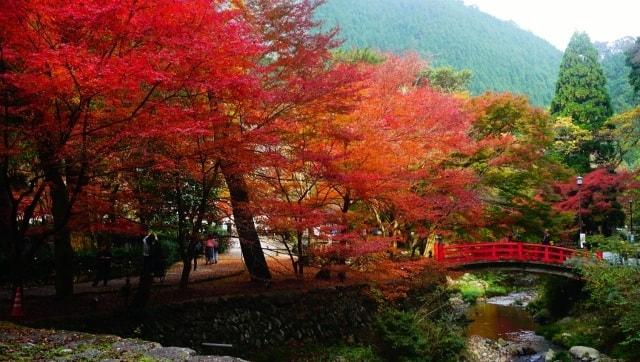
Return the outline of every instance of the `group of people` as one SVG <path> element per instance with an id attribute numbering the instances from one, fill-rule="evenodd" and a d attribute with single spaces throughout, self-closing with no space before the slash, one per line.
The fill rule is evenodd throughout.
<path id="1" fill-rule="evenodd" d="M 151 273 L 155 277 L 163 281 L 166 274 L 166 269 L 167 267 L 165 254 L 161 244 L 159 241 L 156 233 L 150 231 L 143 239 L 143 273 Z"/>
<path id="2" fill-rule="evenodd" d="M 218 263 L 219 243 L 213 235 L 209 235 L 208 239 L 204 241 L 204 253 L 205 257 L 206 265 Z M 193 270 L 195 271 L 197 268 L 197 261 L 199 257 L 203 251 L 203 245 L 202 241 L 198 240 L 194 243 L 193 256 Z"/>
<path id="3" fill-rule="evenodd" d="M 166 274 L 167 265 L 166 264 L 166 257 L 164 251 L 156 233 L 150 231 L 142 240 L 142 270 L 144 274 L 148 274 L 163 281 Z M 109 245 L 106 244 L 101 247 L 96 256 L 95 265 L 95 276 L 92 284 L 95 288 L 101 281 L 104 286 L 106 286 L 110 278 L 113 257 Z M 131 261 L 129 261 L 129 269 L 131 266 Z"/>

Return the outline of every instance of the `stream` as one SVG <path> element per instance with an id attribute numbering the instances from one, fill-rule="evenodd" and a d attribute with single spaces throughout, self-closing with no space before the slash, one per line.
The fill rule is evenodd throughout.
<path id="1" fill-rule="evenodd" d="M 523 308 L 535 295 L 531 292 L 518 292 L 504 296 L 489 298 L 484 302 L 480 302 L 468 308 L 466 315 L 472 321 L 467 328 L 467 334 L 470 338 L 470 343 L 480 361 L 531 362 L 545 361 L 545 352 L 551 348 L 557 350 L 557 347 L 553 345 L 543 337 L 535 334 L 537 325 L 529 313 Z"/>

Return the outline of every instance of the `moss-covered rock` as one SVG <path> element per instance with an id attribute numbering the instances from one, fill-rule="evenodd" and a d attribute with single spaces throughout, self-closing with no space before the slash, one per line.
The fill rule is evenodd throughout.
<path id="1" fill-rule="evenodd" d="M 196 356 L 194 351 L 186 348 L 170 347 L 164 347 L 157 343 L 136 339 L 122 338 L 110 335 L 98 335 L 60 330 L 51 330 L 28 328 L 5 322 L 0 322 L 0 361 L 30 361 L 34 360 L 47 361 L 98 361 L 109 360 L 132 361 L 199 361 L 222 362 L 239 362 L 244 361 L 238 358 L 223 356 Z"/>

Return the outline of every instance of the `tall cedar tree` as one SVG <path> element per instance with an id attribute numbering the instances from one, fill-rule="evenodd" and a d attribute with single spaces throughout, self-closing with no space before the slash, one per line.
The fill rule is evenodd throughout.
<path id="1" fill-rule="evenodd" d="M 629 81 L 634 90 L 636 95 L 640 96 L 640 37 L 638 37 L 634 45 L 628 50 L 626 60 L 627 65 L 631 68 L 629 76 Z"/>
<path id="2" fill-rule="evenodd" d="M 573 122 L 582 128 L 591 131 L 595 136 L 613 112 L 606 86 L 606 79 L 598 59 L 598 53 L 585 32 L 576 32 L 572 37 L 564 54 L 561 64 L 555 93 L 550 109 L 552 116 L 567 116 L 572 118 Z M 605 161 L 611 146 L 597 140 L 585 143 L 577 153 L 569 156 L 566 162 L 579 172 L 587 172 L 591 167 L 591 156 L 595 156 L 597 161 Z"/>

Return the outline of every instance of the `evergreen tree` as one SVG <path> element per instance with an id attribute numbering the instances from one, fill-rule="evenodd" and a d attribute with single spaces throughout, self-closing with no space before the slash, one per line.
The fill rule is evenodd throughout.
<path id="1" fill-rule="evenodd" d="M 555 94 L 551 104 L 551 114 L 555 116 L 570 117 L 576 125 L 583 129 L 590 131 L 594 137 L 593 141 L 583 143 L 577 152 L 568 156 L 565 160 L 567 164 L 579 172 L 586 172 L 590 170 L 593 157 L 597 163 L 605 163 L 609 157 L 612 151 L 611 145 L 598 139 L 598 132 L 613 113 L 609 95 L 606 86 L 606 79 L 602 68 L 598 60 L 598 53 L 585 32 L 576 32 L 572 37 L 564 54 L 561 64 Z"/>
<path id="2" fill-rule="evenodd" d="M 578 32 L 573 35 L 563 56 L 560 68 L 555 94 L 551 104 L 551 113 L 556 116 L 570 116 L 576 124 L 585 129 L 596 131 L 601 128 L 604 123 L 613 113 L 609 95 L 606 89 L 606 79 L 598 58 L 598 52 L 592 44 L 587 34 L 582 32 Z"/>
<path id="3" fill-rule="evenodd" d="M 629 81 L 634 90 L 636 95 L 640 96 L 640 37 L 638 37 L 633 47 L 627 52 L 627 56 L 626 60 L 627 64 L 631 69 L 629 76 Z"/>

